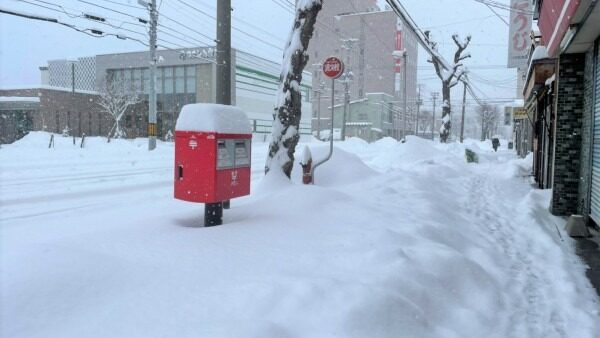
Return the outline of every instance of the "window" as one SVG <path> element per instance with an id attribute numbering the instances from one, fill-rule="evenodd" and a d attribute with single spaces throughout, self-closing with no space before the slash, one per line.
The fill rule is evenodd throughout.
<path id="1" fill-rule="evenodd" d="M 149 94 L 150 87 L 149 70 L 150 69 L 143 69 L 141 70 L 142 78 L 142 89 L 144 93 Z"/>
<path id="2" fill-rule="evenodd" d="M 143 71 L 139 68 L 133 70 L 133 77 L 132 84 L 135 91 L 141 91 L 142 87 L 141 78 L 141 71 Z"/>
<path id="3" fill-rule="evenodd" d="M 175 93 L 180 94 L 186 93 L 185 92 L 185 71 L 184 67 L 180 66 L 175 68 Z"/>
<path id="4" fill-rule="evenodd" d="M 196 71 L 195 66 L 186 66 L 185 69 L 185 81 L 186 81 L 185 85 L 186 87 L 185 92 L 189 94 L 195 94 L 196 92 Z"/>
<path id="5" fill-rule="evenodd" d="M 157 68 L 156 81 L 157 81 L 156 86 L 156 93 L 163 93 L 164 76 L 163 73 L 164 69 L 163 68 L 159 68 L 158 70 Z"/>
<path id="6" fill-rule="evenodd" d="M 174 86 L 173 67 L 168 67 L 164 68 L 164 93 L 167 94 L 172 94 L 174 91 Z"/>

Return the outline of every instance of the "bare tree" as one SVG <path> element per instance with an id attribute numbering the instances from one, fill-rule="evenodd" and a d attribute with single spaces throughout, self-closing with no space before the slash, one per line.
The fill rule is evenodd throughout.
<path id="1" fill-rule="evenodd" d="M 276 108 L 276 115 L 272 130 L 272 138 L 264 171 L 268 173 L 271 169 L 282 170 L 287 177 L 291 176 L 293 166 L 295 149 L 299 139 L 299 125 L 301 117 L 301 96 L 300 85 L 302 78 L 302 73 L 308 61 L 307 49 L 314 30 L 317 16 L 322 6 L 322 0 L 302 0 L 297 2 L 297 8 L 293 26 L 284 51 Z"/>
<path id="2" fill-rule="evenodd" d="M 451 124 L 451 102 L 450 98 L 451 94 L 451 89 L 458 84 L 465 73 L 463 65 L 461 61 L 472 56 L 468 53 L 462 54 L 468 46 L 471 40 L 471 36 L 469 34 L 464 41 L 456 34 L 451 37 L 458 48 L 454 55 L 453 64 L 446 64 L 437 49 L 437 42 L 432 41 L 429 31 L 424 31 L 426 43 L 430 46 L 434 53 L 428 61 L 433 64 L 437 75 L 442 82 L 442 95 L 443 99 L 442 108 L 442 125 L 440 128 L 440 141 L 446 143 L 450 134 Z"/>
<path id="3" fill-rule="evenodd" d="M 121 138 L 126 136 L 125 130 L 121 129 L 120 122 L 123 116 L 129 107 L 138 103 L 141 102 L 137 92 L 132 87 L 123 82 L 117 81 L 108 75 L 104 80 L 98 103 L 104 111 L 110 115 L 114 120 L 114 124 L 107 135 L 109 138 Z"/>
<path id="4" fill-rule="evenodd" d="M 478 108 L 479 119 L 481 122 L 481 140 L 490 139 L 493 134 L 497 133 L 498 126 L 501 116 L 499 111 L 498 106 L 485 103 Z"/>
<path id="5" fill-rule="evenodd" d="M 430 131 L 433 132 L 432 127 L 432 113 L 428 110 L 422 110 L 419 115 L 419 129 L 421 133 L 426 133 Z"/>

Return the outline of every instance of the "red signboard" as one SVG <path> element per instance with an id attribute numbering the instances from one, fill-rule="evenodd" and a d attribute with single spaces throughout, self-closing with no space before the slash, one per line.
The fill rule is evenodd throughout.
<path id="1" fill-rule="evenodd" d="M 339 78 L 342 74 L 344 70 L 344 64 L 339 58 L 335 57 L 329 57 L 324 61 L 323 66 L 323 72 L 326 76 L 330 78 L 335 79 Z"/>
<path id="2" fill-rule="evenodd" d="M 396 34 L 396 38 L 395 51 L 399 51 L 403 50 L 402 31 L 397 29 Z M 402 60 L 398 57 L 395 61 L 395 73 L 401 73 Z"/>
<path id="3" fill-rule="evenodd" d="M 547 48 L 548 54 L 551 57 L 555 57 L 559 52 L 559 46 L 569 27 L 572 18 L 580 4 L 582 0 L 545 0 L 542 4 L 538 25 L 542 34 L 542 38 Z"/>

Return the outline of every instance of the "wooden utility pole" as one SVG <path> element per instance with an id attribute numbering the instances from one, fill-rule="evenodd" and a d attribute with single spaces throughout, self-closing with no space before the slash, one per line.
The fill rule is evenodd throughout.
<path id="1" fill-rule="evenodd" d="M 216 34 L 217 38 L 216 55 L 216 103 L 226 105 L 231 105 L 231 0 L 219 0 L 217 3 L 217 30 Z M 223 208 L 229 209 L 229 200 L 221 202 L 205 204 L 205 226 L 222 225 Z"/>
<path id="2" fill-rule="evenodd" d="M 439 92 L 434 92 L 432 93 L 431 93 L 433 101 L 432 121 L 432 126 L 431 128 L 432 132 L 431 139 L 434 140 L 435 120 L 436 104 L 436 100 L 437 100 L 439 96 Z"/>
<path id="3" fill-rule="evenodd" d="M 460 143 L 463 143 L 464 135 L 465 114 L 466 98 L 466 86 L 467 86 L 465 81 L 463 81 L 463 92 L 462 111 L 461 127 L 460 134 Z"/>

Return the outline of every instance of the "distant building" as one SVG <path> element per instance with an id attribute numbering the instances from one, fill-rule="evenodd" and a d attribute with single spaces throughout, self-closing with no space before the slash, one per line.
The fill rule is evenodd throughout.
<path id="1" fill-rule="evenodd" d="M 107 81 L 114 81 L 125 84 L 141 96 L 141 102 L 127 111 L 122 121 L 128 137 L 146 136 L 148 116 L 149 72 L 148 66 L 149 51 L 100 55 L 69 60 L 65 59 L 49 61 L 47 66 L 40 67 L 42 86 L 25 91 L 0 91 L 0 95 L 8 96 L 37 95 L 40 88 L 45 88 L 40 92 L 46 97 L 57 95 L 55 100 L 66 102 L 59 115 L 75 116 L 93 114 L 93 121 L 111 118 L 96 103 L 84 109 L 72 99 L 56 94 L 71 91 L 78 93 L 84 92 L 96 96 L 92 101 L 96 102 L 99 93 Z M 199 47 L 183 49 L 157 51 L 158 63 L 156 78 L 157 98 L 157 124 L 159 137 L 163 137 L 174 130 L 175 123 L 182 106 L 189 103 L 203 102 L 208 103 L 215 102 L 216 74 L 215 47 Z M 277 63 L 237 50 L 232 51 L 232 84 L 232 103 L 243 109 L 252 121 L 255 133 L 268 135 L 272 124 L 281 67 Z M 305 82 L 300 86 L 303 93 L 303 118 L 300 125 L 300 133 L 310 135 L 311 89 L 311 74 L 307 72 L 304 76 Z M 104 128 L 104 124 L 98 122 L 98 126 L 93 126 L 88 130 L 81 128 L 81 133 L 106 136 L 109 130 Z M 48 131 L 62 132 L 63 123 L 49 125 Z M 46 114 L 55 114 L 54 108 L 48 111 L 43 103 L 39 108 Z M 79 125 L 79 122 L 66 119 L 70 125 Z M 56 93 L 46 91 L 51 89 L 56 89 Z M 74 132 L 78 135 L 75 127 Z"/>
<path id="2" fill-rule="evenodd" d="M 352 74 L 353 78 L 349 85 L 350 101 L 366 98 L 367 93 L 383 93 L 394 97 L 393 104 L 402 110 L 393 116 L 393 127 L 384 133 L 390 136 L 397 136 L 403 112 L 403 65 L 401 59 L 393 58 L 394 51 L 407 50 L 407 104 L 409 111 L 416 105 L 417 89 L 417 71 L 418 57 L 417 38 L 403 23 L 394 12 L 389 10 L 381 11 L 374 0 L 332 0 L 324 2 L 323 8 L 318 17 L 314 35 L 309 45 L 309 65 L 313 70 L 312 87 L 317 95 L 313 95 L 313 129 L 316 129 L 316 116 L 321 114 L 321 128 L 326 129 L 330 122 L 331 93 L 331 81 L 321 74 L 320 63 L 330 55 L 341 57 L 346 64 L 346 71 Z M 344 102 L 344 86 L 342 77 L 336 84 L 336 104 Z"/>
<path id="3" fill-rule="evenodd" d="M 40 130 L 57 133 L 63 133 L 66 129 L 70 135 L 80 136 L 84 134 L 88 135 L 101 135 L 106 136 L 112 126 L 112 121 L 109 115 L 101 111 L 97 103 L 99 96 L 94 92 L 77 90 L 73 92 L 65 88 L 52 87 L 45 85 L 35 88 L 22 88 L 0 89 L 0 143 L 4 144 L 13 142 L 33 130 Z"/>
<path id="4" fill-rule="evenodd" d="M 346 137 L 358 137 L 370 142 L 378 140 L 385 136 L 392 134 L 394 126 L 393 121 L 395 114 L 394 96 L 383 93 L 367 93 L 364 98 L 350 101 L 349 107 L 346 118 Z M 335 105 L 334 126 L 341 126 L 343 108 L 343 104 Z"/>

